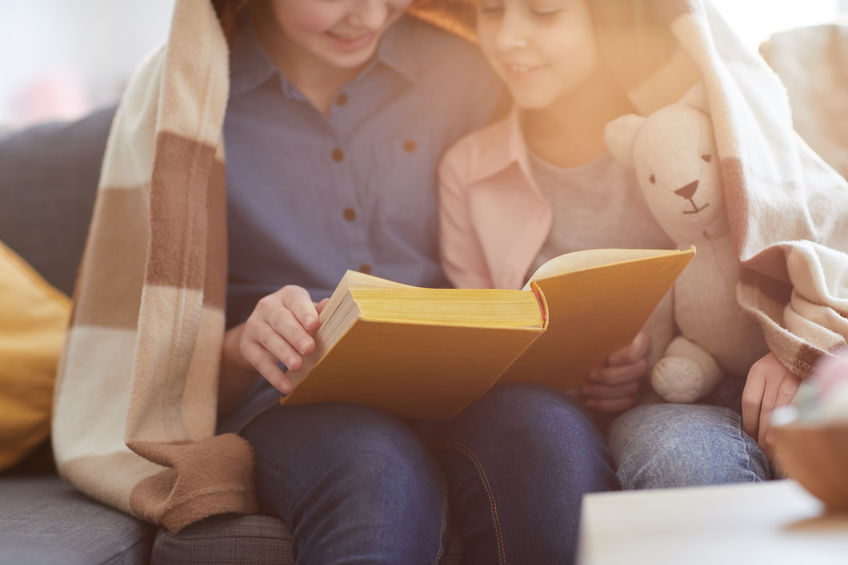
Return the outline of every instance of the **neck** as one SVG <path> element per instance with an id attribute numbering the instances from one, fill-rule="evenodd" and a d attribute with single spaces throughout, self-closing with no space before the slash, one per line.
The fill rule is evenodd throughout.
<path id="1" fill-rule="evenodd" d="M 547 162 L 562 167 L 575 167 L 590 162 L 605 153 L 604 128 L 608 122 L 624 114 L 636 112 L 634 107 L 612 75 L 604 66 L 600 66 L 599 71 L 575 89 L 545 108 L 522 111 L 522 128 L 528 147 Z"/>
<path id="2" fill-rule="evenodd" d="M 325 114 L 329 113 L 333 99 L 346 83 L 354 78 L 364 66 L 349 68 L 340 68 L 331 65 L 294 43 L 281 31 L 268 2 L 257 2 L 251 7 L 250 23 L 260 44 L 284 76 L 318 109 Z"/>

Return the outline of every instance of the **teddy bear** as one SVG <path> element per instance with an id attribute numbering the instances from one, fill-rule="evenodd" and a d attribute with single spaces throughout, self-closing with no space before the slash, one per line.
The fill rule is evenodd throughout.
<path id="1" fill-rule="evenodd" d="M 655 391 L 668 402 L 693 403 L 710 392 L 720 380 L 726 377 L 746 378 L 751 365 L 768 352 L 761 330 L 737 303 L 736 290 L 740 267 L 736 255 L 726 210 L 719 158 L 703 85 L 699 83 L 677 102 L 659 109 L 647 117 L 633 114 L 621 116 L 606 125 L 605 141 L 610 152 L 617 161 L 635 170 L 638 185 L 656 221 L 679 248 L 696 246 L 696 255 L 673 285 L 674 336 L 661 359 L 654 364 L 651 373 L 651 383 Z"/>

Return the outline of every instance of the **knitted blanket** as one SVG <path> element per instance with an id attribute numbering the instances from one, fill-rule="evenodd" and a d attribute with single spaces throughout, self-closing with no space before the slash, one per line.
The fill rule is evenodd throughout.
<path id="1" fill-rule="evenodd" d="M 222 126 L 228 93 L 228 46 L 210 2 L 177 0 L 168 43 L 144 62 L 130 81 L 115 118 L 108 141 L 91 228 L 75 292 L 72 321 L 56 385 L 53 428 L 54 450 L 60 474 L 82 491 L 103 502 L 174 531 L 217 512 L 255 512 L 252 451 L 244 439 L 231 435 L 215 436 L 217 376 L 224 325 L 226 274 L 225 180 Z M 699 78 L 705 82 L 714 123 L 732 227 L 743 272 L 737 297 L 762 325 L 769 346 L 794 373 L 806 377 L 816 359 L 848 337 L 848 185 L 793 133 L 785 92 L 773 73 L 735 38 L 713 11 L 694 1 L 657 0 L 631 3 L 629 17 L 641 22 L 632 32 L 616 9 L 599 26 L 599 41 L 637 107 L 645 113 L 676 100 Z M 419 16 L 470 36 L 468 0 L 421 0 L 413 9 Z M 621 0 L 592 0 L 600 4 L 629 5 Z"/>

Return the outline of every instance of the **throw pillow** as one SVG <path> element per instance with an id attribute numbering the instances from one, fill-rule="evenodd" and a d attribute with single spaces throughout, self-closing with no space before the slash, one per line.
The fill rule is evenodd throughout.
<path id="1" fill-rule="evenodd" d="M 13 466 L 48 436 L 49 430 L 54 380 L 60 355 L 63 347 L 70 310 L 70 299 L 52 287 L 20 257 L 0 241 L 0 470 Z"/>

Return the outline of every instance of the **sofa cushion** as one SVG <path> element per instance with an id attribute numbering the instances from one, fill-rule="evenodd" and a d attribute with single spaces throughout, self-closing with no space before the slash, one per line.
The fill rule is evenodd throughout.
<path id="1" fill-rule="evenodd" d="M 0 563 L 83 565 L 98 564 L 147 564 L 155 528 L 119 511 L 92 501 L 56 477 L 25 478 L 21 477 L 4 477 L 0 484 Z"/>
<path id="2" fill-rule="evenodd" d="M 47 437 L 49 431 L 53 386 L 59 357 L 63 346 L 70 309 L 70 300 L 43 280 L 29 265 L 0 242 L 0 469 L 8 468 L 17 463 Z"/>
<path id="3" fill-rule="evenodd" d="M 0 239 L 20 255 L 53 285 L 66 294 L 71 294 L 89 225 L 107 136 L 115 108 L 108 107 L 76 122 L 42 124 L 0 137 L 0 219 Z"/>
<path id="4" fill-rule="evenodd" d="M 162 528 L 155 538 L 151 556 L 151 565 L 177 563 L 218 564 L 223 565 L 233 563 L 270 564 L 293 564 L 291 540 L 288 530 L 280 519 L 262 515 L 222 515 L 211 517 L 186 527 L 177 534 L 173 534 Z"/>

